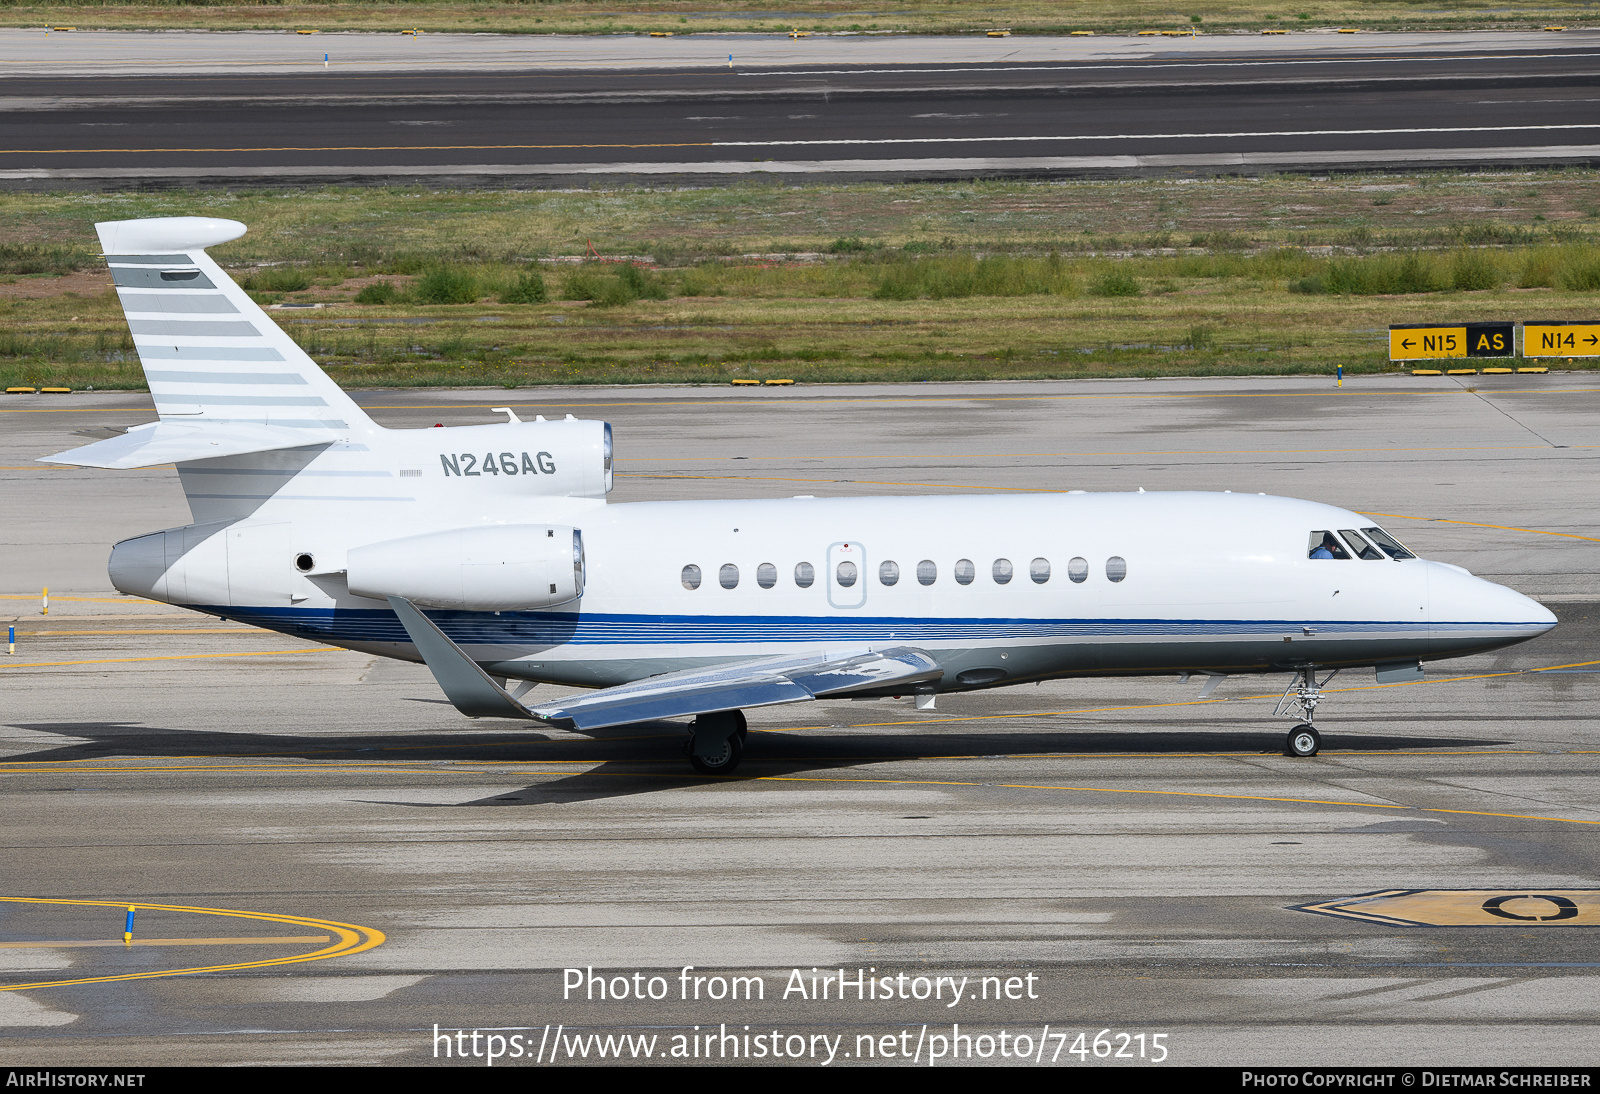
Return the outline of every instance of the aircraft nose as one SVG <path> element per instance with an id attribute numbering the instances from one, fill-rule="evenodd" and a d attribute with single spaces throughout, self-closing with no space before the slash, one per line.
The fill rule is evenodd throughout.
<path id="1" fill-rule="evenodd" d="M 1436 638 L 1491 639 L 1505 645 L 1528 640 L 1550 631 L 1559 620 L 1551 611 L 1536 601 L 1512 589 L 1474 576 L 1464 569 L 1445 563 L 1429 562 L 1429 618 Z"/>

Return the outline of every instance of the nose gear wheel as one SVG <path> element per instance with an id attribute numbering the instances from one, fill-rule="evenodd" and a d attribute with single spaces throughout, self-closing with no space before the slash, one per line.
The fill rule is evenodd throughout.
<path id="1" fill-rule="evenodd" d="M 1289 732 L 1283 754 L 1292 757 L 1307 757 L 1316 755 L 1321 749 L 1321 737 L 1314 725 L 1314 715 L 1325 688 L 1338 674 L 1340 670 L 1333 670 L 1319 680 L 1315 665 L 1309 665 L 1295 670 L 1295 674 L 1275 709 L 1274 717 L 1292 714 L 1304 720 Z"/>

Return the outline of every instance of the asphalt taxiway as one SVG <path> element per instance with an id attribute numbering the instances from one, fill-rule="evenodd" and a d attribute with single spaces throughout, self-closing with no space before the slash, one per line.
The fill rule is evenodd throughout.
<path id="1" fill-rule="evenodd" d="M 1207 703 L 1177 679 L 1067 682 L 943 698 L 932 713 L 887 700 L 758 710 L 738 778 L 696 779 L 680 756 L 681 731 L 662 723 L 587 738 L 459 717 L 422 668 L 324 648 L 117 595 L 105 582 L 103 559 L 112 540 L 188 520 L 174 471 L 55 470 L 32 459 L 81 443 L 74 430 L 150 420 L 146 395 L 11 396 L 0 407 L 0 537 L 19 649 L 0 663 L 0 829 L 7 866 L 0 910 L 0 989 L 11 1064 L 446 1063 L 435 1025 L 478 1066 L 495 1035 L 506 1064 L 540 1065 L 607 1044 L 670 1065 L 677 1047 L 753 1063 L 852 1063 L 976 1047 L 1070 1064 L 1172 1064 L 1594 1064 L 1600 784 L 1593 686 L 1600 677 L 1600 546 L 1591 464 L 1600 454 L 1600 383 L 1582 373 L 1531 377 L 1183 380 L 780 389 L 623 388 L 363 393 L 359 400 L 387 425 L 489 422 L 493 405 L 608 419 L 617 427 L 620 478 L 612 500 L 1088 489 L 1233 489 L 1309 497 L 1368 512 L 1415 549 L 1536 595 L 1563 619 L 1552 634 L 1509 651 L 1432 665 L 1425 683 L 1377 688 L 1370 673 L 1342 676 L 1319 712 L 1327 748 L 1312 760 L 1279 756 L 1284 724 L 1270 715 L 1282 678 L 1229 679 Z M 889 998 L 819 997 L 815 971 L 886 978 Z M 591 968 L 613 994 L 593 999 L 563 970 Z M 131 945 L 121 942 L 127 904 L 138 906 Z"/>
<path id="2" fill-rule="evenodd" d="M 931 38 L 732 36 L 564 38 L 557 36 L 48 33 L 0 29 L 0 186 L 13 188 L 386 183 L 417 180 L 449 185 L 550 186 L 625 180 L 703 185 L 734 179 L 968 179 L 976 177 L 1073 177 L 1584 164 L 1600 162 L 1600 129 L 1592 109 L 1600 76 L 1596 32 L 1341 35 L 1330 28 L 1284 36 Z"/>

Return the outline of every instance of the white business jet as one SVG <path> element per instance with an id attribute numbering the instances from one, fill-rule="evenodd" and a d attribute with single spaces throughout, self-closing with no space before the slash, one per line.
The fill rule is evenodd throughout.
<path id="1" fill-rule="evenodd" d="M 1281 710 L 1298 716 L 1284 751 L 1308 757 L 1321 747 L 1313 713 L 1332 672 L 1374 666 L 1380 683 L 1421 678 L 1421 662 L 1506 647 L 1549 631 L 1556 618 L 1538 603 L 1450 564 L 1421 560 L 1366 516 L 1314 502 L 1236 493 L 1133 493 L 667 502 L 608 505 L 613 445 L 605 422 L 536 419 L 451 428 L 389 429 L 375 424 L 204 252 L 245 232 L 242 223 L 206 218 L 164 218 L 97 225 L 160 420 L 44 461 L 116 469 L 175 463 L 195 523 L 117 543 L 108 568 L 119 590 L 354 650 L 426 663 L 451 702 L 466 716 L 516 718 L 584 732 L 660 718 L 693 717 L 686 751 L 701 773 L 730 774 L 740 761 L 747 708 L 828 698 L 911 696 L 926 710 L 938 695 L 1066 676 L 1202 675 L 1205 696 L 1228 674 L 1293 673 Z M 539 681 L 595 690 L 541 704 L 524 700 Z"/>

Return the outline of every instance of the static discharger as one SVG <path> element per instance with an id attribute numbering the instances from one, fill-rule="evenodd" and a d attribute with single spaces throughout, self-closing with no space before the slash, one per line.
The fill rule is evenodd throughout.
<path id="1" fill-rule="evenodd" d="M 1447 927 L 1537 927 L 1544 926 L 1587 927 L 1600 926 L 1600 889 L 1457 890 L 1387 890 L 1292 907 L 1296 910 L 1392 926 Z"/>

